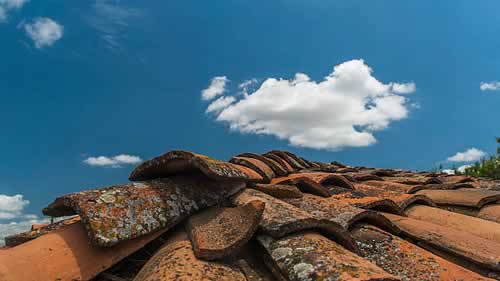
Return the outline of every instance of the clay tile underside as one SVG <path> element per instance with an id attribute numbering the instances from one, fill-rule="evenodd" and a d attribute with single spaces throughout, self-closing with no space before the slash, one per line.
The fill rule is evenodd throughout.
<path id="1" fill-rule="evenodd" d="M 230 280 L 243 281 L 387 280 L 421 281 L 500 280 L 500 181 L 457 175 L 451 176 L 440 173 L 349 166 L 337 162 L 325 163 L 310 160 L 286 151 L 273 150 L 264 154 L 241 153 L 224 162 L 203 155 L 185 151 L 172 151 L 140 164 L 130 175 L 132 183 L 82 191 L 61 196 L 42 211 L 46 216 L 62 217 L 60 222 L 32 226 L 31 230 L 5 237 L 6 247 L 0 247 L 0 281 L 78 280 L 87 281 L 174 281 Z"/>

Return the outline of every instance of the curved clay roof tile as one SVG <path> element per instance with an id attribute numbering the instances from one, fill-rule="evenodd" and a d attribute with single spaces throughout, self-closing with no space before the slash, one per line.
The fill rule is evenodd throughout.
<path id="1" fill-rule="evenodd" d="M 262 177 L 252 170 L 233 164 L 213 159 L 207 156 L 185 151 L 171 151 L 160 156 L 144 162 L 133 170 L 129 177 L 130 181 L 141 181 L 168 177 L 173 175 L 197 171 L 214 180 L 227 180 L 250 181 L 261 181 Z"/>
<path id="2" fill-rule="evenodd" d="M 377 266 L 349 251 L 327 238 L 317 233 L 311 232 L 303 232 L 294 234 L 278 239 L 274 239 L 268 236 L 259 236 L 258 240 L 265 249 L 267 253 L 266 257 L 271 261 L 265 264 L 275 268 L 274 272 L 282 273 L 281 280 L 291 280 L 295 281 L 308 280 L 332 280 L 343 281 L 356 280 L 360 281 L 377 280 L 399 280 Z"/>
<path id="3" fill-rule="evenodd" d="M 217 182 L 208 180 L 204 177 L 191 176 L 187 177 L 178 176 L 171 178 L 91 190 L 69 194 L 58 198 L 42 211 L 45 215 L 54 216 L 62 216 L 78 214 L 81 218 L 88 232 L 91 243 L 102 246 L 112 246 L 123 240 L 127 240 L 144 235 L 162 228 L 170 228 L 199 209 L 215 205 L 243 188 L 245 183 L 231 182 Z"/>
<path id="4" fill-rule="evenodd" d="M 246 157 L 232 157 L 229 162 L 232 163 L 239 165 L 244 166 L 250 169 L 251 169 L 260 175 L 263 179 L 262 183 L 269 183 L 275 176 L 275 174 L 273 170 L 266 164 L 258 159 Z"/>

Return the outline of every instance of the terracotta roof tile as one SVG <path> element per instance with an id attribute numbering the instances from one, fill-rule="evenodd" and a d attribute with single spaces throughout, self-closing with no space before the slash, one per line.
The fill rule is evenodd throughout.
<path id="1" fill-rule="evenodd" d="M 246 281 L 246 277 L 241 271 L 238 266 L 227 264 L 220 262 L 203 261 L 196 258 L 186 232 L 180 231 L 173 234 L 169 240 L 165 244 L 148 262 L 137 275 L 134 281 L 178 280 L 181 281 L 213 280 L 230 281 Z"/>
<path id="2" fill-rule="evenodd" d="M 233 164 L 221 161 L 215 160 L 207 156 L 184 151 L 171 151 L 153 159 L 146 161 L 137 167 L 128 178 L 133 181 L 140 181 L 166 177 L 172 175 L 194 171 L 198 171 L 215 180 L 246 180 L 250 181 L 257 180 L 262 180 L 261 177 L 250 169 L 244 169 Z"/>
<path id="3" fill-rule="evenodd" d="M 301 191 L 305 193 L 308 193 L 324 197 L 328 197 L 332 195 L 327 188 L 305 176 L 296 176 L 302 174 L 294 174 L 296 175 L 286 177 L 278 178 L 272 181 L 273 184 L 277 184 L 294 185 Z"/>
<path id="4" fill-rule="evenodd" d="M 455 213 L 440 209 L 421 205 L 413 205 L 404 212 L 408 217 L 436 224 L 451 229 L 467 232 L 479 237 L 492 241 L 494 241 L 500 244 L 500 224 L 469 216 Z"/>
<path id="5" fill-rule="evenodd" d="M 264 156 L 273 160 L 280 164 L 283 169 L 288 173 L 286 174 L 294 172 L 295 170 L 289 163 L 289 162 L 284 159 L 277 154 L 275 153 L 267 152 L 269 153 L 265 153 Z"/>
<path id="6" fill-rule="evenodd" d="M 303 198 L 295 199 L 282 199 L 302 210 L 304 210 L 318 219 L 329 221 L 340 226 L 342 230 L 347 231 L 354 224 L 361 221 L 369 221 L 373 224 L 378 225 L 384 228 L 390 229 L 395 232 L 397 232 L 398 228 L 383 216 L 380 215 L 376 212 L 369 210 L 358 208 L 341 200 L 338 200 L 334 198 L 323 198 L 305 193 Z"/>
<path id="7" fill-rule="evenodd" d="M 18 246 L 3 251 L 0 255 L 0 280 L 11 281 L 69 280 L 89 280 L 119 261 L 138 250 L 164 232 L 163 230 L 132 240 L 126 241 L 115 247 L 103 248 L 90 245 L 82 223 L 75 223 L 64 227 Z"/>
<path id="8" fill-rule="evenodd" d="M 259 154 L 251 153 L 245 153 L 237 155 L 237 157 L 244 157 L 256 159 L 264 163 L 273 170 L 274 174 L 278 176 L 286 176 L 289 172 L 281 166 L 281 164 L 272 159 Z"/>
<path id="9" fill-rule="evenodd" d="M 256 190 L 250 189 L 245 189 L 233 197 L 232 202 L 238 206 L 244 205 L 255 200 L 259 200 L 265 202 L 265 208 L 262 219 L 259 226 L 262 232 L 273 237 L 278 238 L 294 232 L 310 229 L 321 229 L 329 233 L 337 235 L 341 239 L 348 245 L 354 247 L 352 240 L 343 227 L 333 220 L 330 220 L 316 216 L 299 207 L 297 207 L 284 201 L 277 199 Z"/>
<path id="10" fill-rule="evenodd" d="M 274 239 L 268 236 L 259 236 L 259 240 L 266 250 L 273 267 L 281 274 L 283 279 L 288 280 L 300 281 L 305 280 L 336 280 L 340 281 L 355 280 L 399 280 L 380 268 L 356 255 L 330 240 L 319 234 L 311 232 L 305 233 L 299 233 L 284 237 L 280 239 Z"/>
<path id="11" fill-rule="evenodd" d="M 62 216 L 78 214 L 81 218 L 88 232 L 89 238 L 94 244 L 102 246 L 111 246 L 121 241 L 131 239 L 154 231 L 158 229 L 173 226 L 189 215 L 202 208 L 212 206 L 241 189 L 244 185 L 240 182 L 219 182 L 211 181 L 203 177 L 189 176 L 191 177 L 179 176 L 159 180 L 109 187 L 70 194 L 60 197 L 43 210 L 44 214 L 51 216 Z"/>
<path id="12" fill-rule="evenodd" d="M 234 157 L 230 159 L 230 163 L 232 163 L 247 167 L 258 173 L 263 179 L 264 184 L 265 183 L 269 183 L 275 176 L 275 174 L 271 167 L 266 164 L 266 163 L 254 158 L 244 157 Z"/>
<path id="13" fill-rule="evenodd" d="M 352 230 L 352 232 L 362 256 L 379 266 L 388 272 L 404 280 L 413 281 L 429 280 L 427 281 L 484 280 L 492 280 L 448 261 L 438 256 L 407 241 L 376 227 L 369 225 L 361 225 Z"/>
<path id="14" fill-rule="evenodd" d="M 469 207 L 480 208 L 486 204 L 494 202 L 500 200 L 500 191 L 495 191 L 475 189 L 461 189 L 457 190 L 422 190 L 417 192 L 417 194 L 425 195 L 431 199 L 437 204 L 446 205 L 453 205 L 464 206 Z"/>
<path id="15" fill-rule="evenodd" d="M 303 195 L 301 191 L 295 186 L 294 185 L 274 184 L 255 184 L 248 187 L 254 189 L 255 189 L 272 196 L 276 198 L 301 198 Z"/>
<path id="16" fill-rule="evenodd" d="M 270 151 L 267 153 L 265 154 L 273 154 L 279 157 L 285 161 L 295 170 L 300 170 L 306 168 L 300 164 L 297 157 L 292 154 L 288 152 L 283 151 L 273 150 L 274 151 Z"/>
<path id="17" fill-rule="evenodd" d="M 500 223 L 500 205 L 497 201 L 497 203 L 491 204 L 486 205 L 481 208 L 477 215 L 478 218 L 495 222 Z"/>
<path id="18" fill-rule="evenodd" d="M 467 232 L 459 231 L 442 226 L 427 222 L 410 218 L 384 213 L 383 215 L 399 227 L 404 234 L 413 239 L 442 251 L 449 253 L 492 270 L 500 270 L 500 244 L 474 235 Z"/>
<path id="19" fill-rule="evenodd" d="M 44 210 L 45 214 L 54 216 L 79 215 L 81 222 L 52 224 L 6 238 L 9 248 L 0 248 L 0 281 L 51 280 L 133 280 L 244 280 L 248 281 L 307 280 L 487 280 L 481 276 L 500 279 L 500 181 L 436 173 L 348 166 L 336 162 L 328 163 L 310 161 L 289 152 L 273 150 L 265 154 L 243 153 L 226 162 L 186 151 L 172 151 L 143 163 L 132 172 L 130 178 L 141 182 L 107 187 L 69 194 L 58 198 Z"/>
<path id="20" fill-rule="evenodd" d="M 197 213 L 189 218 L 187 224 L 188 233 L 191 240 L 196 257 L 207 260 L 222 259 L 222 258 L 233 254 L 241 248 L 246 243 L 250 240 L 257 229 L 261 220 L 265 205 L 262 201 L 256 200 L 235 208 L 210 208 Z"/>

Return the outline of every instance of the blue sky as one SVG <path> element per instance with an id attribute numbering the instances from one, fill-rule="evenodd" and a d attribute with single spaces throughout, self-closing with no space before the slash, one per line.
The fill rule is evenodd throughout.
<path id="1" fill-rule="evenodd" d="M 335 160 L 354 165 L 416 169 L 431 169 L 439 163 L 459 166 L 495 151 L 494 137 L 499 134 L 500 76 L 500 22 L 498 1 L 375 1 L 325 1 L 321 0 L 251 1 L 120 1 L 102 0 L 70 2 L 59 0 L 36 1 L 0 0 L 0 32 L 3 40 L 0 49 L 0 125 L 2 129 L 0 144 L 0 213 L 6 214 L 0 221 L 0 232 L 18 222 L 18 226 L 40 219 L 40 210 L 57 196 L 70 192 L 124 182 L 138 159 L 147 159 L 173 149 L 193 150 L 222 160 L 244 151 L 263 152 L 272 149 L 286 149 L 310 159 L 325 161 Z M 209 87 L 213 77 L 227 77 L 212 99 L 202 99 L 201 92 Z M 221 96 L 233 102 L 206 114 L 207 107 Z M 367 115 L 347 110 L 350 103 L 378 110 Z M 254 78 L 245 95 L 238 85 Z M 358 99 L 351 99 L 350 92 L 364 92 Z M 361 87 L 362 83 L 374 80 L 380 83 Z M 316 122 L 321 125 L 318 130 L 308 131 Z M 390 96 L 392 101 L 382 106 L 376 102 L 387 101 Z M 406 87 L 407 91 L 398 90 L 396 86 Z M 280 122 L 270 122 L 277 115 Z M 366 76 L 356 77 L 357 70 Z"/>

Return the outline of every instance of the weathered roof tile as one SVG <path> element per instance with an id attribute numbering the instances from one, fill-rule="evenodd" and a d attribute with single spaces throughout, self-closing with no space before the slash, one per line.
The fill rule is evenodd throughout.
<path id="1" fill-rule="evenodd" d="M 362 256 L 384 269 L 386 271 L 404 280 L 411 281 L 419 281 L 423 280 L 432 281 L 480 280 L 493 280 L 491 279 L 482 277 L 478 274 L 446 260 L 405 240 L 391 234 L 379 228 L 369 225 L 359 225 L 352 232 Z"/>
<path id="2" fill-rule="evenodd" d="M 259 236 L 258 239 L 266 250 L 269 258 L 272 262 L 271 266 L 277 268 L 276 272 L 280 272 L 284 279 L 296 281 L 311 280 L 336 280 L 340 281 L 355 280 L 399 280 L 380 268 L 349 251 L 332 241 L 319 234 L 311 232 L 293 234 L 279 239 L 274 239 L 268 236 Z"/>
<path id="3" fill-rule="evenodd" d="M 301 191 L 294 185 L 274 184 L 254 184 L 248 187 L 254 189 L 255 189 L 272 196 L 276 198 L 301 198 L 303 195 Z"/>
<path id="4" fill-rule="evenodd" d="M 494 202 L 500 200 L 500 191 L 495 191 L 476 189 L 459 189 L 457 190 L 422 190 L 417 192 L 417 194 L 425 195 L 434 201 L 437 205 L 454 205 L 470 207 L 476 208 L 480 208 L 486 204 Z"/>
<path id="5" fill-rule="evenodd" d="M 188 219 L 187 226 L 188 233 L 193 245 L 194 252 L 197 258 L 208 260 L 221 259 L 234 253 L 242 247 L 251 238 L 258 227 L 263 213 L 265 204 L 261 201 L 256 200 L 235 208 L 210 208 L 197 213 Z"/>
<path id="6" fill-rule="evenodd" d="M 244 157 L 234 157 L 230 159 L 230 163 L 232 163 L 247 167 L 258 173 L 263 179 L 264 184 L 265 183 L 269 183 L 275 176 L 275 174 L 273 170 L 265 163 L 259 160 L 254 158 Z"/>
<path id="7" fill-rule="evenodd" d="M 247 181 L 260 180 L 262 178 L 250 169 L 242 169 L 233 164 L 213 159 L 207 156 L 185 151 L 171 151 L 160 156 L 144 162 L 137 167 L 128 178 L 133 181 L 141 181 L 167 177 L 176 174 L 197 171 L 203 173 L 208 177 L 215 180 L 243 180 Z"/>
<path id="8" fill-rule="evenodd" d="M 161 249 L 154 255 L 135 277 L 134 281 L 146 281 L 167 280 L 190 281 L 215 280 L 228 281 L 247 281 L 246 277 L 236 265 L 227 264 L 220 262 L 205 261 L 196 258 L 189 240 L 186 233 L 182 231 L 175 232 Z"/>
<path id="9" fill-rule="evenodd" d="M 168 228 L 173 226 L 189 215 L 202 208 L 209 207 L 216 204 L 225 198 L 235 193 L 245 185 L 240 182 L 215 182 L 201 176 L 193 176 L 188 177 L 182 176 L 131 184 L 92 190 L 65 195 L 57 199 L 44 210 L 44 214 L 52 216 L 62 216 L 78 214 L 81 218 L 88 232 L 90 240 L 96 245 L 105 246 L 111 246 L 121 241 L 131 239 L 154 231 L 161 228 Z"/>

